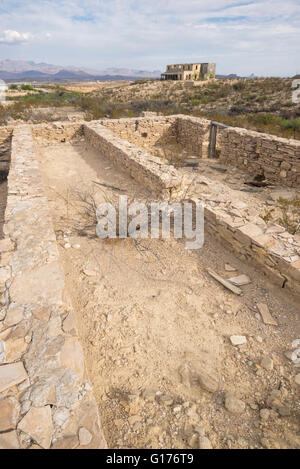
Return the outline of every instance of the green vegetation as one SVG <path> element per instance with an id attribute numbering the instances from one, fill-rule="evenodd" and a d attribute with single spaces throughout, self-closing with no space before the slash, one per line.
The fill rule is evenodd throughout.
<path id="1" fill-rule="evenodd" d="M 85 111 L 86 119 L 133 117 L 139 116 L 142 111 L 154 111 L 163 115 L 178 114 L 188 114 L 218 121 L 231 126 L 242 127 L 287 138 L 300 139 L 300 107 L 291 101 L 292 79 L 266 78 L 267 79 L 219 80 L 212 80 L 208 82 L 204 82 L 194 87 L 186 87 L 183 82 L 177 82 L 142 79 L 125 86 L 106 88 L 86 94 L 67 90 L 63 85 L 57 84 L 42 86 L 46 90 L 24 96 L 7 98 L 14 101 L 13 105 L 0 108 L 0 122 L 2 126 L 9 118 L 29 120 L 34 109 L 40 107 L 51 107 L 72 106 L 79 110 Z M 24 85 L 28 91 L 35 89 L 30 85 Z"/>
<path id="2" fill-rule="evenodd" d="M 22 84 L 21 86 L 21 90 L 28 91 L 33 91 L 34 89 L 35 88 L 28 84 Z"/>
<path id="3" fill-rule="evenodd" d="M 204 112 L 199 114 L 203 117 L 218 121 L 230 126 L 246 128 L 250 130 L 254 130 L 260 132 L 273 134 L 285 138 L 289 138 L 300 139 L 300 118 L 290 119 L 267 113 L 258 114 L 226 115 L 218 113 L 208 113 Z"/>

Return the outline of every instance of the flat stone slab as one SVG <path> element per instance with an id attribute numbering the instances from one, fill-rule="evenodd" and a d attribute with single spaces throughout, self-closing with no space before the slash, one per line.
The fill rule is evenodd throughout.
<path id="1" fill-rule="evenodd" d="M 9 388 L 18 384 L 25 380 L 28 376 L 26 371 L 22 362 L 19 362 L 0 366 L 0 392 L 4 391 Z"/>
<path id="2" fill-rule="evenodd" d="M 38 408 L 32 407 L 22 420 L 20 422 L 17 429 L 21 430 L 33 438 L 41 447 L 45 449 L 49 449 L 51 444 L 53 428 L 51 409 L 50 405 Z"/>
<path id="3" fill-rule="evenodd" d="M 277 321 L 273 318 L 269 311 L 267 304 L 263 303 L 259 303 L 258 302 L 257 307 L 261 315 L 263 322 L 268 325 L 272 325 L 276 326 L 278 325 Z"/>

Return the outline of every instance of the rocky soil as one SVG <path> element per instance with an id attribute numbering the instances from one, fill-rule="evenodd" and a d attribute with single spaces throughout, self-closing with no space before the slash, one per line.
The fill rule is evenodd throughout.
<path id="1" fill-rule="evenodd" d="M 83 142 L 48 146 L 46 142 L 38 147 L 41 168 L 70 293 L 76 311 L 87 364 L 108 445 L 116 448 L 300 448 L 299 365 L 292 360 L 296 340 L 300 339 L 299 306 L 295 299 L 269 284 L 265 277 L 224 250 L 210 236 L 206 237 L 204 247 L 199 251 L 186 251 L 183 242 L 172 239 L 134 241 L 129 239 L 111 242 L 94 237 L 95 220 L 91 218 L 88 210 L 91 199 L 98 201 L 115 197 L 114 190 L 95 183 L 118 187 L 131 198 L 146 198 L 151 195 L 119 171 L 102 155 L 88 148 Z M 245 274 L 250 280 L 242 287 L 243 295 L 239 298 L 223 287 L 207 274 L 208 267 L 226 278 Z M 261 313 L 267 306 L 275 325 L 266 324 Z"/>

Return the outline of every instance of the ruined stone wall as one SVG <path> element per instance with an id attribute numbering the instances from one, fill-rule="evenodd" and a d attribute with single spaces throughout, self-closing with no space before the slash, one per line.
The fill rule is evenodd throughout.
<path id="1" fill-rule="evenodd" d="M 250 175 L 260 174 L 264 174 L 267 180 L 276 184 L 287 186 L 300 187 L 300 141 L 290 139 L 290 140 L 270 135 L 242 129 L 229 127 L 229 128 L 218 130 L 217 145 L 220 151 L 220 160 L 227 164 L 235 166 L 247 171 Z"/>
<path id="2" fill-rule="evenodd" d="M 133 144 L 143 148 L 148 149 L 158 146 L 163 145 L 171 139 L 176 137 L 176 124 L 177 120 L 176 116 L 167 117 L 159 116 L 155 116 L 153 117 L 132 118 L 126 119 L 108 119 L 100 121 L 103 126 L 109 129 L 122 139 L 126 140 Z"/>
<path id="3" fill-rule="evenodd" d="M 10 150 L 11 143 L 12 131 L 14 129 L 7 127 L 0 127 L 0 155 L 4 152 Z"/>
<path id="4" fill-rule="evenodd" d="M 165 198 L 176 196 L 177 198 L 184 191 L 185 180 L 173 166 L 163 163 L 160 158 L 156 157 L 139 147 L 119 138 L 112 132 L 97 122 L 92 122 L 84 125 L 84 132 L 86 141 L 91 145 L 113 161 L 118 167 L 126 172 L 136 180 L 145 185 L 153 192 Z"/>
<path id="5" fill-rule="evenodd" d="M 252 176 L 256 174 L 264 174 L 267 180 L 273 183 L 285 186 L 300 187 L 300 142 L 244 129 L 229 127 L 218 129 L 217 138 L 217 149 L 220 161 L 226 164 L 241 168 Z M 211 121 L 205 119 L 182 115 L 165 117 L 159 116 L 124 119 L 107 119 L 99 121 L 92 121 L 91 124 L 100 124 L 113 132 L 116 136 L 137 146 L 149 150 L 162 146 L 174 141 L 181 145 L 185 150 L 196 156 L 204 158 L 208 157 L 209 134 Z M 42 124 L 33 126 L 33 135 L 40 142 L 44 139 L 58 143 L 78 138 L 83 135 L 83 122 L 71 124 L 64 123 Z M 0 130 L 0 146 L 1 144 L 1 128 Z"/>
<path id="6" fill-rule="evenodd" d="M 191 152 L 192 154 L 203 158 L 207 157 L 209 139 L 210 121 L 204 119 L 198 118 L 194 118 L 189 116 L 179 115 L 177 118 L 177 126 L 176 124 L 177 138 L 178 142 L 185 147 L 186 150 Z"/>
<path id="7" fill-rule="evenodd" d="M 300 142 L 292 139 L 287 139 L 239 128 L 229 127 L 227 128 L 218 128 L 216 149 L 217 148 L 219 157 L 222 162 L 242 169 L 247 172 L 252 176 L 256 174 L 264 174 L 268 181 L 280 185 L 287 186 L 300 187 Z M 185 148 L 194 154 L 204 158 L 208 156 L 208 152 L 210 121 L 192 117 L 179 115 L 177 123 L 177 134 L 178 142 L 185 146 Z"/>
<path id="8" fill-rule="evenodd" d="M 83 135 L 83 131 L 82 122 L 71 123 L 59 122 L 48 124 L 38 124 L 31 127 L 33 137 L 38 143 L 42 143 L 43 140 L 49 141 L 55 143 L 55 142 L 60 143 L 67 142 L 73 139 L 79 138 Z"/>
<path id="9" fill-rule="evenodd" d="M 10 172 L 8 178 L 8 197 L 4 227 L 5 239 L 0 241 L 1 264 L 0 271 L 0 291 L 1 295 L 0 320 L 0 449 L 35 448 L 104 448 L 106 444 L 100 428 L 96 402 L 91 391 L 84 362 L 84 357 L 78 334 L 75 315 L 65 289 L 63 271 L 61 266 L 54 232 L 32 139 L 30 126 L 15 127 L 13 134 Z"/>
<path id="10" fill-rule="evenodd" d="M 0 179 L 3 180 L 3 178 L 7 175 L 9 168 L 10 158 L 11 146 L 12 132 L 12 128 L 2 127 L 0 127 Z"/>
<path id="11" fill-rule="evenodd" d="M 266 274 L 268 280 L 282 288 L 283 287 L 298 295 L 300 294 L 300 257 L 298 253 L 300 252 L 300 241 L 279 226 L 269 226 L 261 220 L 260 224 L 250 223 L 245 219 L 237 222 L 229 214 L 215 208 L 205 206 L 205 202 L 199 200 L 205 207 L 204 215 L 205 219 L 205 230 L 210 233 L 227 249 L 231 251 L 239 258 L 254 266 Z"/>

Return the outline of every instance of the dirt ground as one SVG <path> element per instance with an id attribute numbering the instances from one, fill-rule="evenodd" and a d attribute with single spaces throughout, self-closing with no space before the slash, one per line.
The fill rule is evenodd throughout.
<path id="1" fill-rule="evenodd" d="M 185 448 L 210 446 L 217 448 L 300 448 L 299 405 L 299 386 L 294 382 L 299 369 L 288 357 L 292 342 L 300 337 L 299 304 L 283 290 L 273 287 L 259 272 L 238 260 L 207 235 L 202 250 L 188 251 L 181 240 L 101 240 L 95 236 L 95 220 L 89 215 L 91 196 L 98 202 L 114 195 L 116 191 L 95 183 L 117 186 L 130 197 L 143 198 L 151 196 L 144 188 L 114 167 L 111 162 L 82 142 L 54 145 L 40 145 L 37 149 L 68 287 L 76 313 L 87 364 L 108 445 L 112 448 Z M 251 283 L 243 287 L 243 296 L 236 297 L 208 276 L 206 268 L 213 269 L 226 278 L 243 273 L 250 277 Z M 256 307 L 259 302 L 267 303 L 279 326 L 264 325 Z M 233 335 L 245 335 L 247 343 L 233 347 L 229 338 Z M 226 392 L 238 398 L 234 411 L 225 405 Z M 268 356 L 273 363 L 269 370 L 262 367 L 261 360 Z M 212 383 L 219 383 L 217 392 L 206 391 Z M 234 272 L 225 271 L 225 263 L 235 268 Z"/>
<path id="2" fill-rule="evenodd" d="M 69 91 L 73 91 L 83 93 L 88 93 L 98 91 L 105 89 L 109 89 L 126 87 L 127 86 L 131 83 L 133 82 L 130 81 L 116 80 L 112 81 L 104 81 L 86 82 L 82 82 L 66 84 L 63 85 L 64 89 L 68 90 Z"/>

